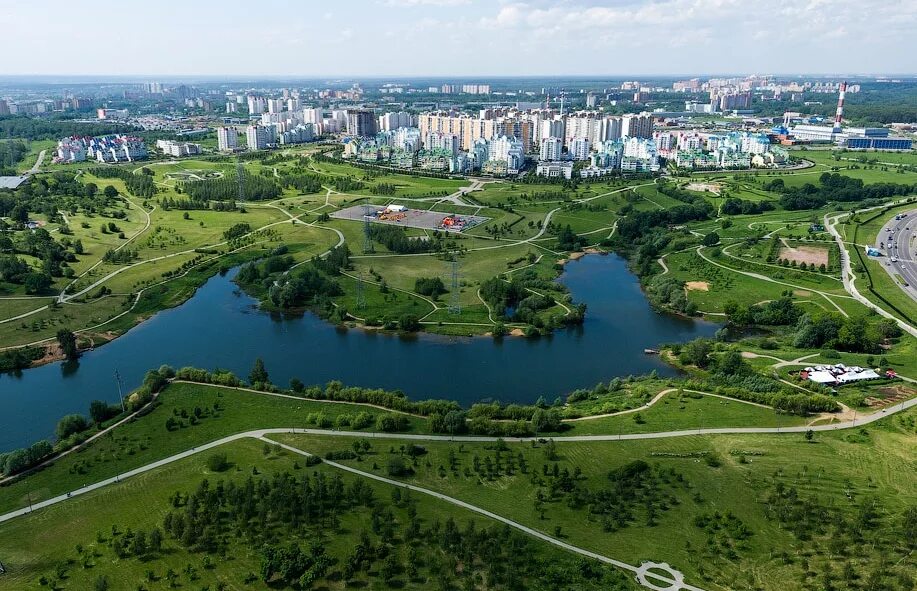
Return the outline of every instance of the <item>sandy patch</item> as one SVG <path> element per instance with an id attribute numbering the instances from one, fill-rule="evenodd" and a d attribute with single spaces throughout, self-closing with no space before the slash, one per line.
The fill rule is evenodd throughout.
<path id="1" fill-rule="evenodd" d="M 512 336 L 525 336 L 525 332 L 521 329 L 520 328 L 516 328 L 508 333 Z"/>
<path id="2" fill-rule="evenodd" d="M 568 258 L 571 260 L 578 260 L 586 255 L 586 253 L 582 252 L 574 252 L 570 254 Z"/>
<path id="3" fill-rule="evenodd" d="M 798 290 L 793 290 L 793 295 L 799 297 L 808 297 L 812 295 L 811 291 L 796 289 Z"/>
<path id="4" fill-rule="evenodd" d="M 710 192 L 719 195 L 722 189 L 722 185 L 715 183 L 688 183 L 686 187 L 687 190 L 701 192 Z"/>
<path id="5" fill-rule="evenodd" d="M 686 289 L 692 291 L 702 291 L 706 292 L 709 291 L 709 283 L 702 281 L 690 281 L 685 283 Z"/>
<path id="6" fill-rule="evenodd" d="M 812 246 L 799 245 L 795 247 L 782 247 L 779 252 L 778 258 L 796 262 L 819 266 L 823 264 L 827 266 L 829 257 L 829 252 L 827 248 Z"/>

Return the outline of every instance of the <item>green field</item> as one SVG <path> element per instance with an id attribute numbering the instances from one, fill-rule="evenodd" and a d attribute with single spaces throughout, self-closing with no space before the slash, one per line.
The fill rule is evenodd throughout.
<path id="1" fill-rule="evenodd" d="M 510 443 L 407 440 L 314 435 L 274 434 L 269 438 L 318 456 L 352 450 L 354 441 L 365 442 L 358 458 L 337 461 L 373 475 L 388 476 L 396 459 L 412 472 L 395 478 L 467 502 L 571 544 L 637 566 L 644 560 L 666 562 L 685 573 L 688 582 L 706 589 L 806 589 L 828 577 L 879 578 L 883 589 L 900 590 L 915 562 L 908 549 L 907 511 L 916 508 L 917 416 L 913 410 L 862 428 L 816 434 L 810 442 L 802 434 L 696 435 L 640 441 L 570 441 Z M 305 466 L 305 457 L 250 439 L 235 441 L 0 524 L 0 554 L 7 571 L 0 580 L 0 589 L 38 589 L 53 578 L 60 589 L 87 589 L 104 575 L 113 589 L 167 588 L 170 568 L 180 586 L 240 586 L 246 578 L 248 588 L 288 588 L 282 584 L 266 586 L 258 577 L 264 544 L 322 539 L 327 553 L 336 558 L 328 572 L 339 571 L 363 529 L 375 540 L 386 539 L 371 516 L 394 499 L 391 486 L 342 472 L 331 465 Z M 174 383 L 161 394 L 154 410 L 47 468 L 0 489 L 0 507 L 5 511 L 107 478 L 231 433 L 312 419 L 332 426 L 339 416 L 381 412 L 365 406 L 292 399 L 211 386 Z M 249 521 L 244 535 L 227 529 L 211 549 L 165 534 L 160 550 L 134 555 L 132 536 L 164 527 L 166 513 L 184 510 L 173 496 L 198 491 L 201 482 L 243 485 L 248 478 L 269 483 L 285 471 L 295 478 L 343 475 L 346 491 L 362 480 L 374 493 L 373 508 L 357 505 L 337 513 L 334 521 L 307 521 L 282 536 L 284 520 L 269 512 L 267 522 Z M 580 422 L 569 434 L 630 432 L 729 425 L 788 426 L 794 420 L 748 404 L 677 392 L 640 414 L 642 423 L 631 415 Z M 487 519 L 419 492 L 410 493 L 423 531 L 450 517 L 462 524 L 473 518 L 478 528 L 489 527 Z M 575 560 L 570 554 L 532 540 L 524 551 L 551 561 Z M 628 572 L 601 574 L 604 589 L 631 589 Z M 430 588 L 423 568 L 409 580 L 401 579 L 403 588 Z M 394 500 L 394 522 L 401 527 L 412 519 L 401 500 Z M 210 457 L 225 452 L 228 469 L 213 470 Z M 370 582 L 380 572 L 372 568 L 349 575 Z M 397 537 L 388 541 L 393 551 L 407 552 Z M 622 477 L 623 471 L 645 470 L 637 480 Z M 423 437 L 424 423 L 412 420 L 410 429 Z M 163 417 L 182 423 L 169 432 Z M 437 539 L 424 533 L 417 545 Z M 882 555 L 889 565 L 876 573 Z M 637 382 L 652 392 L 655 382 Z M 388 588 L 379 581 L 369 588 Z"/>

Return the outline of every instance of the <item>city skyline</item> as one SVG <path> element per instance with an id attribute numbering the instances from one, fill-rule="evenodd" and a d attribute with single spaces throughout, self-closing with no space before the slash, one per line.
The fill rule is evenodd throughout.
<path id="1" fill-rule="evenodd" d="M 182 5 L 172 0 L 157 4 L 156 10 L 127 5 L 115 11 L 90 11 L 57 0 L 39 6 L 20 4 L 0 8 L 0 21 L 31 26 L 11 26 L 0 41 L 2 55 L 23 55 L 22 59 L 5 61 L 0 76 L 204 76 L 276 78 L 474 76 L 544 76 L 562 72 L 570 76 L 675 75 L 688 72 L 817 74 L 834 72 L 912 74 L 917 41 L 910 32 L 917 23 L 917 3 L 890 4 L 876 1 L 807 2 L 754 5 L 726 0 L 654 0 L 631 2 L 586 0 L 501 2 L 470 0 L 360 0 L 338 5 L 303 7 L 287 0 L 267 0 L 245 13 L 211 1 Z M 90 29 L 124 51 L 100 51 L 78 33 Z M 74 42 L 81 47 L 75 52 L 61 48 Z M 52 22 L 46 18 L 49 8 L 56 15 Z"/>

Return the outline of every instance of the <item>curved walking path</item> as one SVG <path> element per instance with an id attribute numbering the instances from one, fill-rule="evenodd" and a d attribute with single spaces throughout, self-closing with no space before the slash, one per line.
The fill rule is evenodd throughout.
<path id="1" fill-rule="evenodd" d="M 248 438 L 270 441 L 301 455 L 309 455 L 308 452 L 269 440 L 267 436 L 273 434 L 302 434 L 323 436 L 426 441 L 476 442 L 495 442 L 499 440 L 517 443 L 535 441 L 538 437 L 504 438 L 481 436 L 458 436 L 340 431 L 291 427 L 252 430 L 227 436 L 173 455 L 115 476 L 45 500 L 33 503 L 28 507 L 0 515 L 0 523 L 25 515 L 39 509 L 58 504 L 72 498 L 156 469 L 228 443 Z M 706 428 L 661 432 L 607 435 L 562 436 L 553 438 L 554 442 L 583 441 L 614 441 L 660 439 L 700 435 L 737 434 L 798 433 L 845 429 L 868 424 L 917 405 L 917 397 L 889 408 L 853 420 L 827 425 L 820 425 L 768 428 Z M 492 518 L 542 540 L 568 550 L 636 573 L 642 585 L 646 582 L 646 575 L 666 583 L 665 589 L 699 591 L 704 590 L 684 584 L 681 573 L 668 569 L 674 578 L 670 579 L 648 570 L 646 566 L 636 567 L 577 547 L 480 508 L 436 492 L 368 473 L 332 462 L 324 462 L 331 466 L 356 474 L 433 496 Z M 273 395 L 300 399 L 290 395 L 269 393 Z M 662 392 L 651 403 L 662 397 Z"/>
<path id="2" fill-rule="evenodd" d="M 479 514 L 514 528 L 538 539 L 561 548 L 631 572 L 637 575 L 647 576 L 666 586 L 658 587 L 653 583 L 645 586 L 651 589 L 657 588 L 696 591 L 704 591 L 699 588 L 683 583 L 683 577 L 680 572 L 667 568 L 666 570 L 671 572 L 671 576 L 665 576 L 579 547 L 547 535 L 542 532 L 477 506 L 439 492 L 404 482 L 388 478 L 329 460 L 322 460 L 326 465 L 366 478 L 433 497 Z M 258 438 L 272 445 L 276 445 L 290 452 L 307 457 L 316 457 L 312 454 L 293 446 L 277 442 L 263 436 Z"/>
<path id="3" fill-rule="evenodd" d="M 25 514 L 35 509 L 57 504 L 72 496 L 95 490 L 129 477 L 140 474 L 230 442 L 246 438 L 261 438 L 270 434 L 302 434 L 322 436 L 422 441 L 461 442 L 498 442 L 525 443 L 544 439 L 544 436 L 518 437 L 504 437 L 461 435 L 442 435 L 380 432 L 342 431 L 292 427 L 259 429 L 233 434 L 118 475 L 81 488 L 70 493 L 35 503 L 30 507 L 0 515 L 0 523 Z M 867 415 L 861 415 L 857 420 L 840 422 L 829 425 L 775 427 L 738 427 L 704 428 L 642 433 L 556 436 L 551 439 L 556 442 L 593 442 L 664 439 L 680 437 L 728 434 L 783 434 L 842 430 L 866 425 L 917 406 L 917 398 L 913 398 Z M 280 394 L 273 394 L 303 400 L 307 399 Z"/>
<path id="4" fill-rule="evenodd" d="M 703 253 L 703 246 L 698 246 L 696 252 L 702 259 L 711 264 L 722 269 L 750 277 L 756 279 L 768 282 L 818 294 L 825 298 L 831 304 L 845 317 L 849 317 L 849 314 L 838 305 L 831 297 L 849 298 L 849 296 L 831 294 L 815 289 L 777 280 L 758 273 L 736 269 L 712 260 Z M 843 250 L 841 259 L 843 259 Z"/>

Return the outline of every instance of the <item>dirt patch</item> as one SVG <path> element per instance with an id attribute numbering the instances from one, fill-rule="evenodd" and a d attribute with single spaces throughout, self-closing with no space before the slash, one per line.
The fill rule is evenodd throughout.
<path id="1" fill-rule="evenodd" d="M 713 193 L 719 195 L 722 189 L 722 185 L 715 183 L 689 183 L 685 186 L 687 190 L 701 192 L 708 192 Z"/>
<path id="2" fill-rule="evenodd" d="M 690 291 L 702 291 L 706 292 L 709 291 L 709 283 L 704 281 L 690 281 L 685 283 L 686 289 Z"/>
<path id="3" fill-rule="evenodd" d="M 525 336 L 525 332 L 521 329 L 520 328 L 516 328 L 508 333 L 512 336 Z"/>
<path id="4" fill-rule="evenodd" d="M 828 249 L 823 247 L 798 245 L 794 247 L 787 247 L 785 246 L 780 249 L 778 257 L 781 259 L 818 266 L 821 265 L 828 265 L 829 255 Z"/>
<path id="5" fill-rule="evenodd" d="M 805 290 L 800 290 L 796 289 L 798 290 L 793 290 L 793 295 L 799 297 L 808 297 L 812 295 L 812 292 Z"/>

